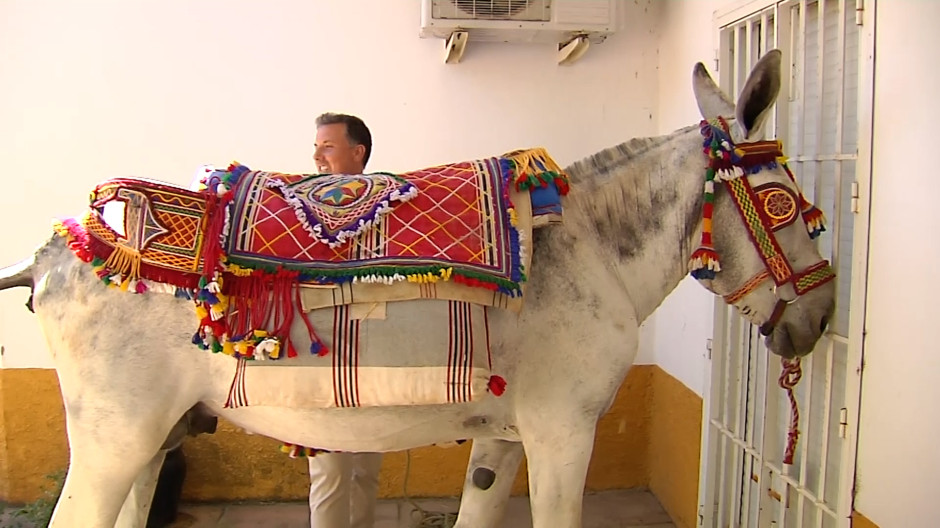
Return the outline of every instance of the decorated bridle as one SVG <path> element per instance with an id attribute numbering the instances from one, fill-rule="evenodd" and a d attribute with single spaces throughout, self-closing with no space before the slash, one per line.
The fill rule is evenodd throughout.
<path id="1" fill-rule="evenodd" d="M 832 280 L 835 274 L 828 261 L 824 259 L 801 271 L 795 272 L 773 233 L 796 222 L 797 206 L 811 238 L 816 238 L 825 228 L 822 212 L 806 200 L 800 192 L 778 183 L 766 183 L 752 188 L 747 176 L 780 165 L 796 186 L 793 175 L 787 166 L 780 140 L 736 144 L 732 142 L 727 122 L 720 117 L 711 122 L 702 120 L 701 133 L 704 138 L 703 150 L 708 160 L 706 173 L 702 239 L 700 247 L 692 254 L 690 261 L 691 275 L 697 279 L 713 279 L 721 269 L 717 253 L 712 244 L 712 218 L 715 188 L 715 182 L 724 183 L 746 227 L 750 238 L 764 264 L 764 269 L 731 293 L 723 295 L 725 302 L 733 305 L 768 279 L 773 279 L 777 302 L 770 317 L 760 328 L 761 335 L 769 335 L 781 318 L 786 307 L 808 292 Z M 792 290 L 791 295 L 785 297 L 783 290 L 788 285 Z"/>
<path id="2" fill-rule="evenodd" d="M 768 279 L 774 280 L 774 294 L 777 300 L 770 316 L 760 327 L 760 333 L 765 336 L 771 335 L 787 306 L 808 292 L 834 279 L 835 274 L 828 260 L 824 259 L 796 273 L 776 239 L 775 232 L 796 222 L 797 207 L 812 240 L 825 231 L 823 213 L 806 200 L 787 165 L 780 141 L 776 140 L 737 144 L 732 142 L 728 123 L 720 117 L 712 121 L 702 120 L 700 130 L 703 137 L 703 151 L 708 161 L 706 173 L 702 239 L 700 247 L 690 257 L 690 274 L 697 279 L 713 279 L 721 269 L 717 253 L 712 245 L 712 216 L 714 203 L 715 183 L 724 183 L 746 227 L 751 241 L 765 265 L 763 269 L 731 293 L 722 296 L 726 303 L 734 305 Z M 793 391 L 801 376 L 800 361 L 782 359 L 783 369 L 779 382 L 788 393 L 792 411 L 790 429 L 784 463 L 792 464 L 797 439 L 799 415 Z M 797 188 L 796 194 L 790 187 L 774 182 L 751 187 L 748 176 L 766 168 L 771 169 L 780 165 Z M 782 291 L 784 287 L 793 291 L 785 296 Z"/>

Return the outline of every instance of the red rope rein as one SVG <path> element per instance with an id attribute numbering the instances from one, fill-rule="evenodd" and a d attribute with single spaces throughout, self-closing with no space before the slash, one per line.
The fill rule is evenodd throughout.
<path id="1" fill-rule="evenodd" d="M 793 463 L 794 455 L 800 432 L 799 429 L 799 411 L 797 401 L 794 394 L 794 389 L 802 377 L 801 361 L 799 357 L 792 359 L 781 359 L 782 371 L 778 381 L 781 388 L 785 389 L 790 402 L 791 410 L 791 417 L 783 463 L 789 465 Z"/>

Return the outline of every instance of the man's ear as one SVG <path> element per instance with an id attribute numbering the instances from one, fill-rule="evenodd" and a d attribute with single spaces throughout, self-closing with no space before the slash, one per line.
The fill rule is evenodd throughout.
<path id="1" fill-rule="evenodd" d="M 364 165 L 365 155 L 366 151 L 366 147 L 362 144 L 354 145 L 353 151 L 356 158 L 360 163 Z"/>

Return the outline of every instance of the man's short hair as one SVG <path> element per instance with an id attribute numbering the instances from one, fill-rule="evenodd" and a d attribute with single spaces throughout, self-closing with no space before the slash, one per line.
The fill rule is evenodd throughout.
<path id="1" fill-rule="evenodd" d="M 329 113 L 320 114 L 316 119 L 316 125 L 318 129 L 321 126 L 341 123 L 346 125 L 347 137 L 352 145 L 362 145 L 366 148 L 363 160 L 363 167 L 367 164 L 371 154 L 372 146 L 372 137 L 369 129 L 361 119 L 355 116 L 345 114 Z"/>

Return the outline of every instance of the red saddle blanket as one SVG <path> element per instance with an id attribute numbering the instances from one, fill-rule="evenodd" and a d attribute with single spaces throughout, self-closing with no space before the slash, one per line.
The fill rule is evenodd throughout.
<path id="1" fill-rule="evenodd" d="M 335 284 L 349 282 L 394 282 L 425 277 L 463 282 L 516 296 L 525 280 L 515 206 L 509 197 L 513 167 L 506 158 L 490 158 L 429 168 L 394 176 L 383 173 L 357 176 L 295 175 L 250 170 L 237 164 L 218 178 L 230 181 L 234 195 L 230 203 L 230 223 L 223 252 L 228 263 L 249 268 L 275 269 L 279 267 L 300 272 L 301 281 Z"/>

